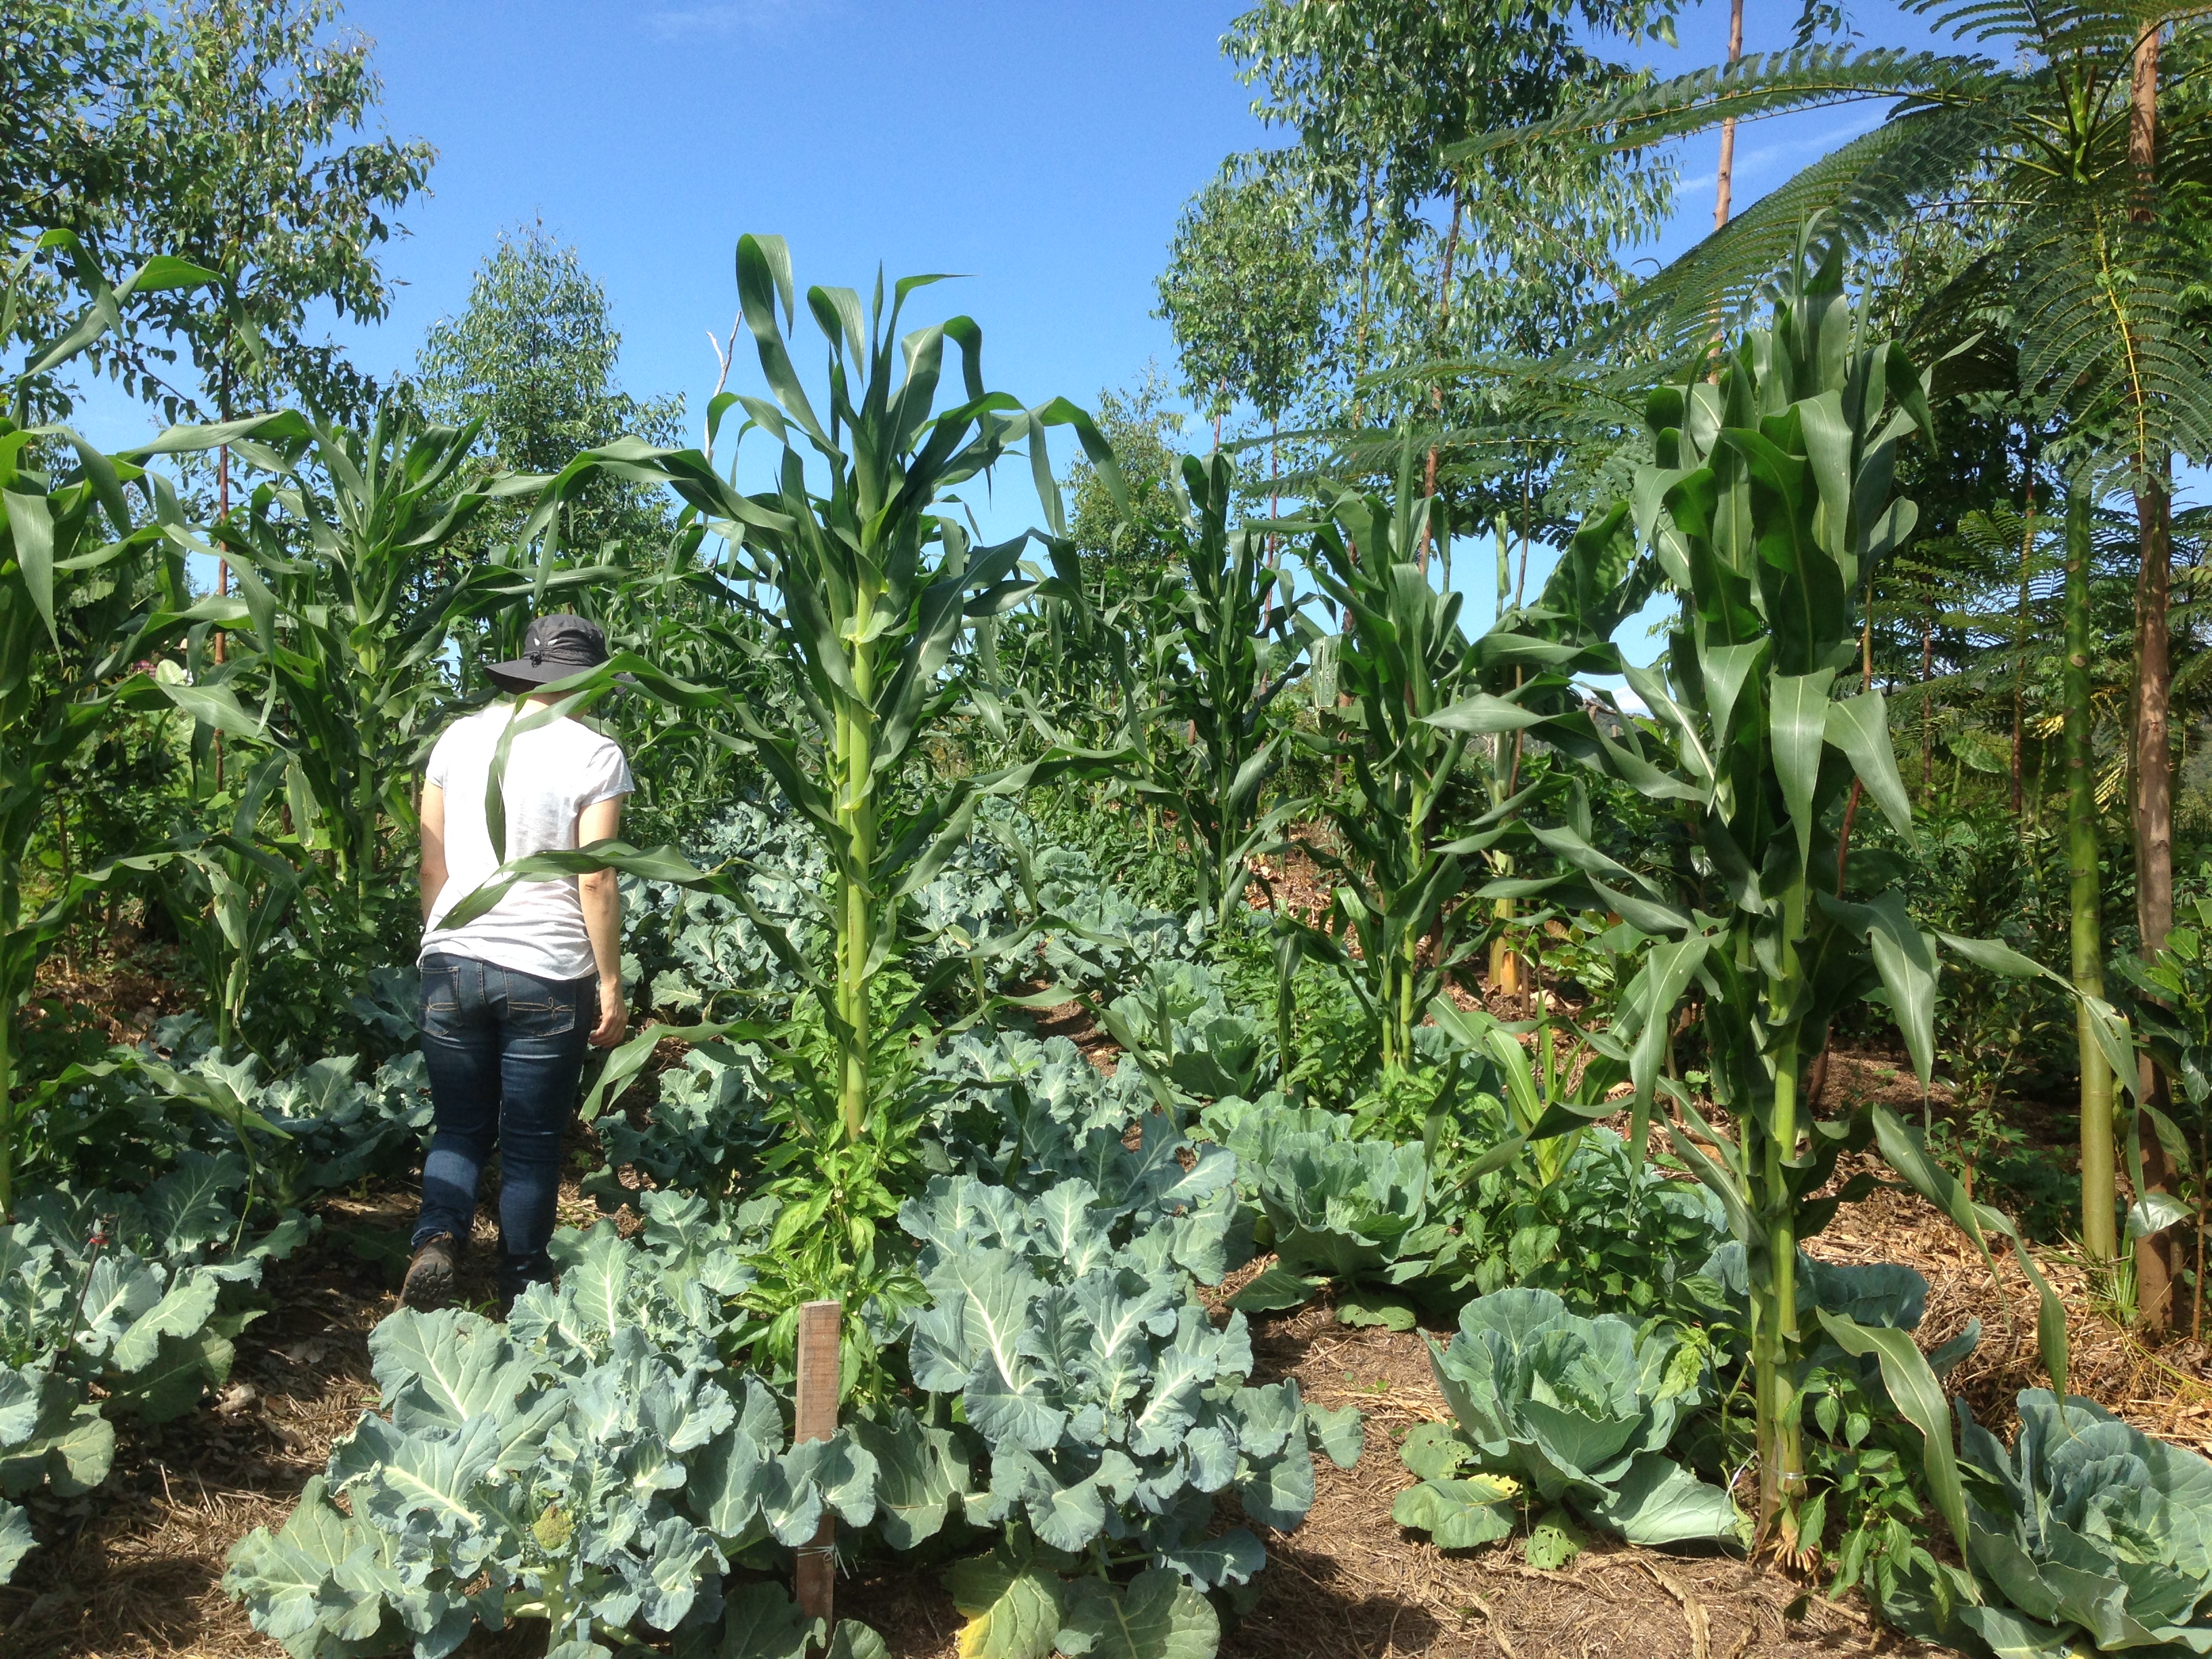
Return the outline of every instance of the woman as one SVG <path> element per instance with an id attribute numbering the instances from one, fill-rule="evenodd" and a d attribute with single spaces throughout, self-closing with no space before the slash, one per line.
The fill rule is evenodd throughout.
<path id="1" fill-rule="evenodd" d="M 435 1307 L 451 1295 L 460 1254 L 472 1230 L 479 1178 L 495 1148 L 500 1152 L 500 1290 L 503 1301 L 553 1273 L 546 1251 L 554 1227 L 564 1135 L 575 1106 L 586 1046 L 620 1042 L 628 1018 L 620 974 L 620 897 L 614 871 L 517 884 L 483 915 L 450 928 L 442 919 L 510 860 L 613 837 L 633 780 L 619 745 L 575 720 L 538 714 L 558 700 L 533 690 L 608 659 L 602 630 L 583 618 L 564 614 L 537 617 L 526 632 L 524 656 L 486 670 L 495 684 L 515 695 L 453 723 L 433 748 L 422 797 L 422 1039 L 434 1104 L 434 1133 L 424 1166 L 422 1205 L 401 1300 L 410 1308 Z M 502 772 L 506 845 L 495 850 L 486 822 L 486 787 L 500 742 L 514 727 Z"/>

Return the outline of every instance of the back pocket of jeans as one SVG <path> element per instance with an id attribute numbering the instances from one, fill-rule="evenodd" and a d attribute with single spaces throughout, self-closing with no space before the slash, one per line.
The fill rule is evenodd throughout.
<path id="1" fill-rule="evenodd" d="M 550 1036 L 567 1034 L 575 1028 L 578 1015 L 574 999 L 565 988 L 539 983 L 525 988 L 516 986 L 511 977 L 506 1010 L 506 1023 L 512 1031 L 524 1035 Z"/>
<path id="2" fill-rule="evenodd" d="M 421 1008 L 418 1023 L 427 1026 L 434 1016 L 450 1018 L 458 1009 L 458 970 L 451 962 L 444 959 L 434 959 L 424 963 L 420 967 Z"/>

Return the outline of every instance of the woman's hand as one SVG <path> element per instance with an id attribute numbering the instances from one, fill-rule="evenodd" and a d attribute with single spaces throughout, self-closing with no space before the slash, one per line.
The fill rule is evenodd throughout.
<path id="1" fill-rule="evenodd" d="M 599 1009 L 598 1021 L 588 1040 L 592 1046 L 603 1048 L 612 1047 L 622 1041 L 627 1030 L 628 1012 L 624 991 L 620 977 L 600 979 L 598 994 Z"/>

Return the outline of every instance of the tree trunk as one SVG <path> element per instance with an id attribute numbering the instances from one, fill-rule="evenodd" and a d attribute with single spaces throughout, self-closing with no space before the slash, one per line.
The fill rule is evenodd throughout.
<path id="1" fill-rule="evenodd" d="M 1735 119 L 1729 117 L 1722 125 L 1717 168 L 1714 228 L 1717 232 L 1726 226 L 1730 215 L 1733 161 L 1735 132 Z M 1728 64 L 1734 65 L 1741 57 L 1743 30 L 1743 0 L 1732 0 Z"/>
<path id="2" fill-rule="evenodd" d="M 1933 805 L 1933 761 L 1932 700 L 1923 696 L 1922 705 L 1922 788 L 1924 805 Z M 1921 682 L 1924 687 L 1932 678 L 1932 626 L 1931 623 L 1923 625 Z"/>
<path id="3" fill-rule="evenodd" d="M 2012 723 L 2010 766 L 2011 805 L 2017 823 L 2025 817 L 2023 772 L 2025 646 L 2028 633 L 2036 509 L 2033 451 L 2031 447 L 2027 459 L 2025 493 L 2026 508 L 2014 644 L 2015 663 L 2012 698 Z"/>
<path id="4" fill-rule="evenodd" d="M 2131 803 L 2136 857 L 2139 949 L 2147 959 L 2163 948 L 2172 919 L 2172 768 L 2169 730 L 2171 672 L 2168 612 L 2171 557 L 2169 459 L 2165 454 L 2138 454 L 2136 495 L 2141 552 L 2136 589 L 2136 668 L 2132 721 L 2134 785 Z M 2156 120 L 2160 27 L 2154 23 L 2137 42 L 2132 70 L 2129 151 L 2134 183 L 2130 216 L 2141 224 L 2155 217 Z M 2138 1313 L 2144 1328 L 2163 1331 L 2170 1319 L 2172 1276 L 2171 1231 L 2137 1241 L 2135 1249 Z M 2144 1137 L 2144 1179 L 2148 1190 L 2166 1191 L 2171 1177 L 2162 1146 L 2154 1135 Z M 2144 1099 L 2163 1105 L 2166 1081 L 2146 1060 L 2142 1077 Z"/>
<path id="5" fill-rule="evenodd" d="M 2078 483 L 2068 490 L 2063 600 L 2066 647 L 2063 714 L 2072 978 L 2081 992 L 2102 996 L 2098 827 L 2091 738 L 2093 714 L 2088 668 L 2093 635 L 2090 607 L 2091 501 L 2086 486 Z M 2093 1263 L 2110 1263 L 2117 1255 L 2112 1111 L 2112 1081 L 2086 1007 L 2077 1010 L 2077 1048 L 2080 1078 L 2081 1231 L 2084 1248 Z"/>

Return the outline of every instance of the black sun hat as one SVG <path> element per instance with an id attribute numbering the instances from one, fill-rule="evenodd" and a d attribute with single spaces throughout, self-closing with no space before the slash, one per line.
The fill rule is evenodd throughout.
<path id="1" fill-rule="evenodd" d="M 537 687 L 570 676 L 607 661 L 609 653 L 605 635 L 598 625 L 574 614 L 560 613 L 534 617 L 526 633 L 522 656 L 486 666 L 486 677 L 502 690 L 525 693 Z"/>

